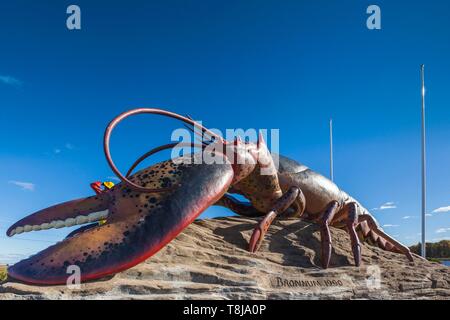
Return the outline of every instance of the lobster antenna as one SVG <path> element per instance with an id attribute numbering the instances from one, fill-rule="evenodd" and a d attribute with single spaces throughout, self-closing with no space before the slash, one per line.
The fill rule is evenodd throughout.
<path id="1" fill-rule="evenodd" d="M 192 128 L 193 127 L 186 124 L 184 124 L 184 128 L 185 127 L 191 132 L 194 134 L 197 141 L 205 145 L 205 146 L 209 145 L 209 144 L 214 142 L 214 139 L 210 137 L 207 137 L 207 140 L 209 141 L 205 141 L 204 136 Z"/>
<path id="2" fill-rule="evenodd" d="M 144 160 L 154 154 L 158 152 L 178 146 L 183 146 L 198 147 L 202 148 L 206 146 L 192 143 L 185 143 L 175 142 L 177 143 L 172 143 L 163 145 L 152 149 L 144 154 L 135 161 L 128 171 L 126 175 L 127 179 L 128 178 L 136 167 Z"/>
<path id="3" fill-rule="evenodd" d="M 139 114 L 156 114 L 176 119 L 182 121 L 195 127 L 196 126 L 202 128 L 207 134 L 225 144 L 228 143 L 222 137 L 212 132 L 203 126 L 188 118 L 166 110 L 150 108 L 137 108 L 125 112 L 119 115 L 112 120 L 107 127 L 104 134 L 103 145 L 105 156 L 110 167 L 119 179 L 131 188 L 142 192 L 157 193 L 171 191 L 173 188 L 148 188 L 137 185 L 124 176 L 116 166 L 112 158 L 110 150 L 110 140 L 113 129 L 122 121 L 128 117 Z"/>
<path id="4" fill-rule="evenodd" d="M 202 134 L 200 134 L 196 129 L 195 131 L 196 126 L 188 125 L 189 124 L 184 124 L 185 127 L 193 133 L 200 137 L 201 138 L 200 140 L 202 143 L 205 139 L 204 138 L 206 137 L 206 140 L 210 140 L 206 143 L 209 144 L 215 141 L 214 140 L 205 130 L 201 129 L 202 130 Z M 191 120 L 193 120 L 193 119 L 190 115 L 186 115 L 187 118 Z"/>

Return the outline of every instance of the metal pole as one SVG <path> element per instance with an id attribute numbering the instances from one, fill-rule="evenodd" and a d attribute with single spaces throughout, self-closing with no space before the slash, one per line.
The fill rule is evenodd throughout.
<path id="1" fill-rule="evenodd" d="M 421 232 L 422 237 L 421 252 L 422 257 L 426 258 L 426 142 L 425 119 L 425 92 L 424 69 L 425 65 L 421 65 L 421 73 L 422 93 L 421 91 L 422 99 L 422 234 Z"/>
<path id="2" fill-rule="evenodd" d="M 331 118 L 329 123 L 330 133 L 330 177 L 333 182 L 334 180 L 333 163 L 333 125 L 332 120 Z"/>

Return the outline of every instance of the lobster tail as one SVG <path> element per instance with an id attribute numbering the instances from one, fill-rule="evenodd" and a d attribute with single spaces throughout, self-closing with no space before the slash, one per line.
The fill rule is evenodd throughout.
<path id="1" fill-rule="evenodd" d="M 357 231 L 360 239 L 362 241 L 378 247 L 384 250 L 396 253 L 400 253 L 405 254 L 410 261 L 413 261 L 413 258 L 409 248 L 404 245 L 385 233 L 376 220 L 367 210 L 363 208 L 361 215 L 359 217 L 359 223 Z"/>

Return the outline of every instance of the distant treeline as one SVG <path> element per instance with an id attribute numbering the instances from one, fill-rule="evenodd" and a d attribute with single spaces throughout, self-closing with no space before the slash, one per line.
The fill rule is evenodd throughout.
<path id="1" fill-rule="evenodd" d="M 450 240 L 442 240 L 442 241 L 434 243 L 426 243 L 426 253 L 427 257 L 432 258 L 450 258 Z M 414 245 L 410 247 L 410 250 L 417 254 L 421 254 L 421 243 L 416 244 L 418 245 Z"/>

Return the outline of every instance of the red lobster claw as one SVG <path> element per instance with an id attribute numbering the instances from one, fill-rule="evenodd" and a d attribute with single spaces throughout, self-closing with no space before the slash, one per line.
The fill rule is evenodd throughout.
<path id="1" fill-rule="evenodd" d="M 107 215 L 107 223 L 88 229 L 62 241 L 10 267 L 7 273 L 13 278 L 33 284 L 65 284 L 69 275 L 68 266 L 75 265 L 80 268 L 82 282 L 103 277 L 130 268 L 152 256 L 175 237 L 208 207 L 221 198 L 228 188 L 233 178 L 233 171 L 230 164 L 191 164 L 175 163 L 169 160 L 140 171 L 129 178 L 134 182 L 151 188 L 164 188 L 174 186 L 169 192 L 157 193 L 135 192 L 122 183 L 107 191 L 95 196 L 58 205 L 40 211 L 14 224 L 8 231 L 9 236 L 20 231 L 37 230 L 43 226 L 49 228 L 91 222 L 102 219 Z"/>

